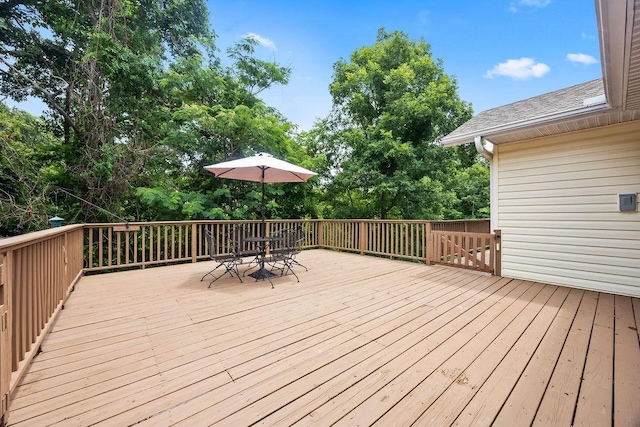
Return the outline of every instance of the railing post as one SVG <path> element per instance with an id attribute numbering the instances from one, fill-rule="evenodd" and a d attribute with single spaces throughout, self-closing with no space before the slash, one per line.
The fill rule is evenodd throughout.
<path id="1" fill-rule="evenodd" d="M 426 236 L 426 241 L 425 256 L 427 265 L 431 265 L 432 263 L 434 245 L 433 241 L 432 226 L 432 222 L 427 220 L 425 228 Z"/>
<path id="2" fill-rule="evenodd" d="M 496 229 L 498 230 L 494 230 L 495 238 L 495 252 L 494 271 L 494 275 L 501 276 L 501 229 Z"/>
<path id="3" fill-rule="evenodd" d="M 323 248 L 324 244 L 323 232 L 323 228 L 324 220 L 319 220 L 318 222 L 317 231 L 317 235 L 316 239 L 317 239 L 318 248 Z"/>
<path id="4" fill-rule="evenodd" d="M 12 340 L 12 289 L 13 285 L 12 280 L 12 251 L 9 251 L 5 254 L 1 255 L 0 262 L 0 425 L 4 426 L 9 413 L 10 386 L 10 382 L 12 370 L 12 351 L 13 347 Z"/>
<path id="5" fill-rule="evenodd" d="M 366 235 L 366 224 L 364 221 L 360 221 L 359 226 L 359 244 L 360 254 L 363 255 L 365 254 L 365 250 L 367 242 Z"/>
<path id="6" fill-rule="evenodd" d="M 89 226 L 88 231 L 88 255 L 87 268 L 91 268 L 94 267 L 93 258 L 93 228 Z"/>
<path id="7" fill-rule="evenodd" d="M 191 224 L 192 231 L 191 229 L 191 253 L 192 263 L 196 263 L 197 261 L 197 225 L 195 222 Z"/>
<path id="8" fill-rule="evenodd" d="M 67 231 L 64 235 L 64 239 L 63 254 L 64 260 L 63 281 L 64 285 L 66 285 L 71 282 L 69 275 L 68 268 L 68 253 L 67 248 L 69 248 L 69 234 Z"/>

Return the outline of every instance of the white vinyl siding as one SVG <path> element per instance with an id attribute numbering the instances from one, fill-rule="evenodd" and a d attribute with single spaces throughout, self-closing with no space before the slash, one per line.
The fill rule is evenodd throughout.
<path id="1" fill-rule="evenodd" d="M 640 296 L 640 212 L 618 212 L 618 193 L 640 193 L 640 124 L 635 122 L 516 143 L 496 146 L 492 167 L 497 168 L 497 181 L 494 185 L 497 195 L 493 211 L 496 216 L 495 227 L 502 229 L 502 272 L 504 276 L 636 296 Z"/>

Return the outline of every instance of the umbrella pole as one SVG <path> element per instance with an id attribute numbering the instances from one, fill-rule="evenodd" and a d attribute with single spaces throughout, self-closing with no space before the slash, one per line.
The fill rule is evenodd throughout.
<path id="1" fill-rule="evenodd" d="M 265 211 L 265 169 L 265 167 L 261 168 L 262 172 L 261 187 L 261 212 L 262 222 L 261 226 L 262 230 L 261 231 L 261 235 L 262 237 L 266 237 L 266 231 L 265 220 L 266 218 Z"/>
<path id="2" fill-rule="evenodd" d="M 262 223 L 261 227 L 262 227 L 261 233 L 263 238 L 264 237 L 266 236 L 265 218 L 265 187 L 264 180 L 263 180 L 261 185 L 262 189 L 261 211 Z"/>

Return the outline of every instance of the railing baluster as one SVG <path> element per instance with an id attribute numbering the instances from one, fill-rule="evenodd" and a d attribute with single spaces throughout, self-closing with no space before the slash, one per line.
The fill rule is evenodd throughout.
<path id="1" fill-rule="evenodd" d="M 108 246 L 107 251 L 107 260 L 106 265 L 112 265 L 112 243 L 113 245 L 112 240 L 113 235 L 111 226 L 107 230 L 107 242 Z"/>
<path id="2" fill-rule="evenodd" d="M 456 221 L 380 220 L 270 220 L 265 223 L 267 233 L 302 227 L 305 231 L 305 247 L 323 247 L 355 252 L 364 255 L 370 254 L 426 262 L 443 262 L 462 267 L 480 270 L 489 270 L 485 266 L 493 263 L 489 253 L 485 255 L 485 263 L 477 252 L 482 246 L 480 238 L 463 238 L 465 227 L 472 230 L 484 227 L 489 221 Z M 97 263 L 88 264 L 88 269 L 96 270 L 122 266 L 145 266 L 187 261 L 195 262 L 207 257 L 202 231 L 205 226 L 219 235 L 224 243 L 222 249 L 226 251 L 233 227 L 243 221 L 223 221 L 140 223 L 133 225 L 133 234 L 126 232 L 124 240 L 117 230 L 115 240 L 107 224 L 87 225 L 87 233 L 90 253 L 95 250 L 94 236 L 98 235 L 98 242 Z M 251 234 L 261 233 L 261 220 L 244 221 Z M 438 240 L 429 237 L 438 231 L 446 233 L 446 238 Z M 115 260 L 109 251 L 115 245 Z M 434 252 L 440 244 L 439 258 Z M 123 257 L 122 250 L 127 252 Z"/>

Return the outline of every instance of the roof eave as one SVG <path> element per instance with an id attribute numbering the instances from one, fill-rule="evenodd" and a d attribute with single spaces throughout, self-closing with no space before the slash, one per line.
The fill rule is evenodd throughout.
<path id="1" fill-rule="evenodd" d="M 502 135 L 510 133 L 523 131 L 533 127 L 538 127 L 542 125 L 547 125 L 558 124 L 567 121 L 583 118 L 587 116 L 595 115 L 613 110 L 607 103 L 602 103 L 578 109 L 571 110 L 538 117 L 524 121 L 520 121 L 485 129 L 480 132 L 471 132 L 460 135 L 451 135 L 444 137 L 441 141 L 444 146 L 454 146 L 474 142 L 475 137 L 483 137 L 490 141 L 493 136 Z"/>
<path id="2" fill-rule="evenodd" d="M 633 36 L 634 0 L 618 1 L 596 0 L 596 17 L 598 26 L 601 62 L 606 99 L 613 108 L 626 108 L 626 92 L 629 76 L 631 52 L 631 43 Z"/>

